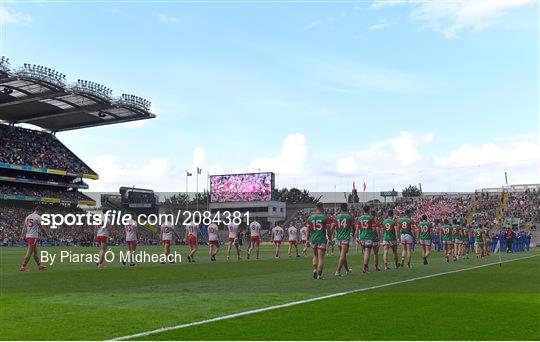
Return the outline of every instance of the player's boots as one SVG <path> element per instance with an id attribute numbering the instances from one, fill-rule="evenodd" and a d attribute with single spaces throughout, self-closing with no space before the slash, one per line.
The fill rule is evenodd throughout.
<path id="1" fill-rule="evenodd" d="M 39 265 L 38 263 L 38 270 L 46 270 L 47 268 L 47 266 L 40 263 Z"/>
<path id="2" fill-rule="evenodd" d="M 313 271 L 313 278 L 316 279 L 317 279 L 318 275 L 317 276 L 317 271 L 315 268 Z"/>
<path id="3" fill-rule="evenodd" d="M 21 266 L 20 269 L 21 272 L 29 272 L 29 268 L 26 266 Z"/>

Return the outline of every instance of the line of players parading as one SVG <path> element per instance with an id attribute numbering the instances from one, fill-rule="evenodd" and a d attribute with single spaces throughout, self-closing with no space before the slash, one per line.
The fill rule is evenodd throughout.
<path id="1" fill-rule="evenodd" d="M 301 228 L 292 225 L 285 230 L 278 225 L 271 229 L 270 240 L 275 246 L 274 258 L 280 259 L 282 245 L 288 242 L 288 257 L 308 256 L 308 250 L 312 251 L 313 279 L 324 279 L 325 256 L 329 253 L 333 254 L 335 246 L 339 249 L 339 256 L 334 275 L 338 277 L 353 272 L 348 256 L 350 246 L 355 246 L 357 251 L 362 250 L 362 273 L 369 273 L 372 269 L 376 272 L 393 268 L 406 267 L 411 268 L 412 248 L 415 243 L 420 245 L 423 265 L 428 265 L 435 231 L 440 234 L 446 262 L 456 261 L 462 258 L 469 258 L 470 247 L 469 240 L 474 239 L 474 251 L 478 259 L 489 255 L 490 239 L 487 228 L 480 226 L 470 228 L 456 220 L 445 219 L 439 224 L 434 224 L 426 214 L 419 214 L 420 220 L 414 220 L 411 210 L 407 208 L 399 218 L 391 208 L 383 217 L 366 204 L 356 216 L 351 213 L 347 204 L 341 204 L 340 211 L 333 214 L 326 213 L 322 203 L 318 203 L 313 213 L 305 219 Z M 48 267 L 41 262 L 37 247 L 40 235 L 50 236 L 50 230 L 42 225 L 43 208 L 39 206 L 25 218 L 20 238 L 26 240 L 27 249 L 19 271 L 29 272 L 28 262 L 33 258 L 39 270 L 44 270 Z M 250 236 L 248 249 L 242 251 L 239 225 L 231 224 L 227 225 L 226 259 L 230 261 L 232 252 L 234 259 L 260 259 L 260 246 L 262 241 L 261 224 L 254 220 L 248 224 Z M 194 223 L 186 225 L 182 237 L 172 222 L 166 222 L 161 225 L 158 234 L 162 245 L 163 265 L 171 254 L 171 246 L 175 238 L 184 241 L 189 248 L 187 259 L 189 263 L 195 263 L 198 257 L 199 245 L 198 237 L 200 226 Z M 138 241 L 137 224 L 135 220 L 131 220 L 124 225 L 127 258 L 121 262 L 125 265 L 135 266 L 135 256 Z M 105 267 L 110 235 L 113 226 L 106 223 L 95 228 L 95 241 L 99 248 L 97 267 L 101 269 Z M 208 258 L 212 261 L 216 261 L 221 247 L 218 224 L 212 223 L 207 227 L 208 237 Z M 378 254 L 382 248 L 382 268 Z M 398 254 L 398 245 L 402 245 L 401 258 Z"/>

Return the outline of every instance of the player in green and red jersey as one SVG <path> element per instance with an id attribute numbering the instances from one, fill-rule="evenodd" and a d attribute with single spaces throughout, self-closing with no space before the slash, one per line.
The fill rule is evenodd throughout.
<path id="1" fill-rule="evenodd" d="M 347 203 L 343 203 L 340 207 L 340 213 L 337 214 L 334 222 L 332 225 L 332 230 L 336 229 L 335 230 L 336 241 L 340 250 L 340 255 L 337 268 L 335 272 L 335 276 L 341 276 L 341 270 L 344 266 L 347 274 L 350 274 L 351 270 L 348 266 L 347 259 L 347 254 L 349 249 L 349 245 L 351 241 L 352 233 L 352 228 L 354 224 L 354 218 L 350 215 L 348 211 L 348 207 Z"/>
<path id="2" fill-rule="evenodd" d="M 324 266 L 324 261 L 326 249 L 327 237 L 327 232 L 331 224 L 331 220 L 324 212 L 323 204 L 319 202 L 316 206 L 316 212 L 308 217 L 307 222 L 308 231 L 310 243 L 313 249 L 314 254 L 313 259 L 313 275 L 314 279 L 323 279 L 322 275 Z"/>
<path id="3" fill-rule="evenodd" d="M 470 227 L 466 225 L 464 225 L 462 229 L 463 243 L 463 247 L 462 253 L 466 259 L 469 259 L 469 251 L 470 247 L 469 242 L 471 234 L 470 233 Z"/>
<path id="4" fill-rule="evenodd" d="M 449 260 L 453 253 L 453 245 L 454 245 L 452 233 L 452 228 L 453 228 L 448 219 L 444 219 L 444 223 L 442 227 L 441 228 L 442 242 L 445 253 L 445 257 L 447 263 Z"/>
<path id="5" fill-rule="evenodd" d="M 373 248 L 374 259 L 375 269 L 376 271 L 380 271 L 379 264 L 379 249 L 380 245 L 381 227 L 376 210 L 372 210 L 371 214 L 373 217 L 376 237 L 373 241 Z"/>
<path id="6" fill-rule="evenodd" d="M 399 236 L 399 228 L 393 216 L 393 210 L 389 210 L 387 218 L 383 221 L 382 225 L 383 233 L 383 248 L 384 246 L 383 255 L 383 259 L 385 270 L 389 270 L 387 256 L 389 247 L 393 250 L 394 261 L 396 268 L 399 267 L 397 249 L 397 243 Z"/>
<path id="7" fill-rule="evenodd" d="M 370 207 L 367 205 L 363 207 L 363 215 L 357 217 L 356 222 L 356 232 L 359 237 L 361 244 L 363 248 L 363 272 L 365 273 L 369 271 L 369 261 L 372 249 L 375 243 L 378 247 L 378 235 L 376 231 L 376 222 L 374 218 L 370 213 Z"/>
<path id="8" fill-rule="evenodd" d="M 426 214 L 422 214 L 422 219 L 418 225 L 418 240 L 420 243 L 422 250 L 423 265 L 429 264 L 427 260 L 430 254 L 432 241 L 433 226 L 431 222 L 429 222 Z"/>
<path id="9" fill-rule="evenodd" d="M 484 257 L 484 230 L 480 227 L 475 227 L 474 231 L 475 239 L 475 249 L 476 257 L 479 258 Z"/>
<path id="10" fill-rule="evenodd" d="M 406 259 L 408 268 L 411 268 L 411 253 L 413 241 L 413 230 L 414 222 L 411 218 L 411 210 L 406 208 L 405 212 L 405 216 L 399 217 L 400 237 L 401 235 L 400 241 L 403 246 L 401 262 L 401 267 L 403 267 Z"/>
<path id="11" fill-rule="evenodd" d="M 453 248 L 454 254 L 454 261 L 458 260 L 460 256 L 461 233 L 461 227 L 458 220 L 454 217 L 452 224 L 452 233 L 454 241 L 454 250 Z"/>

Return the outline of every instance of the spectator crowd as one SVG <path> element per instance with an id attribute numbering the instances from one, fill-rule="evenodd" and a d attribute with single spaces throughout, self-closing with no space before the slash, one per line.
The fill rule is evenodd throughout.
<path id="1" fill-rule="evenodd" d="M 0 124 L 0 156 L 0 163 L 30 166 L 40 168 L 47 168 L 66 171 L 78 174 L 96 174 L 90 168 L 53 135 L 49 133 Z"/>

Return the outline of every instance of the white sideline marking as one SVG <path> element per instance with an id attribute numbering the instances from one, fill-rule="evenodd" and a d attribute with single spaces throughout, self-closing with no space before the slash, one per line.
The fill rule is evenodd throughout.
<path id="1" fill-rule="evenodd" d="M 127 340 L 173 330 L 177 330 L 190 327 L 234 318 L 277 309 L 289 307 L 341 296 L 390 286 L 424 279 L 476 269 L 484 267 L 526 259 L 536 257 L 539 255 L 533 255 L 531 256 L 523 257 L 510 260 L 506 260 L 501 262 L 496 262 L 475 266 L 457 270 L 443 272 L 419 277 L 379 285 L 336 293 L 323 296 L 306 299 L 282 304 L 260 308 L 232 314 L 226 315 L 204 320 L 167 327 L 165 327 L 145 332 L 119 337 L 111 339 L 111 341 L 118 341 Z"/>

